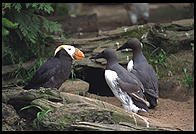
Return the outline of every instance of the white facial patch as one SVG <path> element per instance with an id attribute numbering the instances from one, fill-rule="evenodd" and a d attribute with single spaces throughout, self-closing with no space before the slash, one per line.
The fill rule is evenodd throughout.
<path id="1" fill-rule="evenodd" d="M 72 58 L 73 59 L 74 59 L 73 55 L 75 52 L 75 47 L 71 46 L 67 46 L 64 48 L 67 52 Z"/>
<path id="2" fill-rule="evenodd" d="M 73 55 L 75 52 L 75 47 L 74 46 L 66 45 L 62 45 L 58 47 L 55 51 L 55 56 L 56 54 L 56 53 L 62 49 L 66 50 L 68 54 L 73 58 L 71 59 L 74 59 Z"/>

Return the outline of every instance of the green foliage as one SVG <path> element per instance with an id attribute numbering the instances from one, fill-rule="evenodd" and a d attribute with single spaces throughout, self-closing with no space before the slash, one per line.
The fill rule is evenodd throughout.
<path id="1" fill-rule="evenodd" d="M 194 84 L 194 77 L 189 75 L 188 76 L 187 69 L 185 68 L 183 68 L 184 76 L 186 76 L 182 79 L 182 83 L 185 84 L 186 87 L 189 88 Z"/>
<path id="2" fill-rule="evenodd" d="M 39 121 L 46 115 L 53 110 L 50 109 L 46 110 L 39 106 L 35 105 L 29 105 L 27 106 L 26 106 L 20 109 L 20 111 L 27 109 L 32 108 L 34 107 L 39 109 L 41 111 L 37 113 L 37 119 L 36 117 L 37 121 Z M 37 125 L 36 120 L 34 120 L 33 123 L 34 127 L 38 127 L 39 129 L 39 122 Z"/>
<path id="3" fill-rule="evenodd" d="M 43 64 L 46 60 L 42 58 L 41 58 L 39 59 L 38 59 L 33 67 L 32 67 L 28 70 L 27 71 L 24 67 L 24 63 L 21 61 L 19 62 L 17 70 L 12 73 L 10 77 L 14 77 L 18 80 L 15 82 L 21 85 L 26 85 L 28 81 L 30 81 L 32 78 L 37 69 Z"/>
<path id="4" fill-rule="evenodd" d="M 189 44 L 191 45 L 192 49 L 193 52 L 194 50 L 194 43 Z"/>
<path id="5" fill-rule="evenodd" d="M 34 44 L 38 42 L 40 37 L 44 39 L 46 39 L 48 37 L 53 37 L 43 32 L 45 30 L 47 32 L 51 32 L 51 33 L 56 31 L 61 32 L 62 32 L 60 25 L 55 22 L 49 21 L 44 17 L 40 15 L 33 14 L 32 12 L 24 10 L 23 12 L 19 12 L 18 14 L 15 14 L 15 21 L 19 23 L 19 28 L 17 32 L 18 33 L 21 40 L 25 37 L 25 40 L 30 43 Z"/>
<path id="6" fill-rule="evenodd" d="M 71 80 L 75 80 L 76 79 L 76 75 L 73 67 L 71 70 Z"/>
<path id="7" fill-rule="evenodd" d="M 47 92 L 46 91 L 46 89 L 44 88 L 40 88 L 40 92 L 43 93 Z"/>
<path id="8" fill-rule="evenodd" d="M 5 10 L 10 8 L 11 6 L 11 4 L 9 3 L 3 3 L 2 5 L 2 36 L 4 36 L 9 35 L 9 31 L 8 28 L 17 28 L 18 24 L 19 23 L 14 23 L 8 19 L 4 17 L 3 17 L 5 14 Z"/>
<path id="9" fill-rule="evenodd" d="M 167 67 L 167 63 L 165 63 L 165 61 L 167 57 L 167 56 L 163 49 L 161 49 L 161 52 L 160 52 L 155 56 L 151 59 L 148 60 L 152 63 L 152 64 L 157 65 L 159 64 L 164 66 Z M 156 50 L 157 50 L 157 49 L 156 48 Z"/>
<path id="10" fill-rule="evenodd" d="M 194 23 L 193 24 L 192 22 L 191 27 L 194 28 Z"/>
<path id="11" fill-rule="evenodd" d="M 30 105 L 26 106 L 20 109 L 20 111 L 34 107 L 39 109 L 41 111 L 37 113 L 37 120 L 39 121 L 48 113 L 52 111 L 53 110 L 48 109 L 50 110 L 46 110 L 39 106 L 35 105 Z"/>
<path id="12" fill-rule="evenodd" d="M 14 23 L 9 20 L 5 18 L 2 18 L 2 36 L 5 36 L 9 34 L 9 32 L 6 28 L 6 27 L 9 28 L 17 28 L 18 24 L 19 23 Z"/>
<path id="13" fill-rule="evenodd" d="M 50 21 L 43 16 L 45 16 L 50 14 L 55 11 L 54 10 L 51 3 L 2 3 L 2 37 L 3 51 L 2 55 L 3 61 L 3 65 L 10 64 L 14 64 L 19 63 L 20 59 L 24 62 L 33 58 L 36 58 L 43 57 L 44 54 L 48 54 L 49 53 L 48 44 L 47 40 L 50 38 L 54 38 L 54 36 L 50 34 L 56 32 L 62 32 L 62 30 L 60 26 L 57 22 Z"/>
<path id="14" fill-rule="evenodd" d="M 168 66 L 167 62 L 166 64 L 166 59 L 168 56 L 168 55 L 162 48 L 154 46 L 153 44 L 146 44 L 142 43 L 144 44 L 143 52 L 146 54 L 144 54 L 148 60 L 151 65 L 153 66 L 158 77 L 159 78 L 160 78 L 159 73 L 159 69 L 160 67 L 165 68 L 169 67 Z"/>

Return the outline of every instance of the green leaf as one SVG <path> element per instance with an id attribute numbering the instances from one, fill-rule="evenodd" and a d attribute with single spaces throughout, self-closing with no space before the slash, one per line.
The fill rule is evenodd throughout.
<path id="1" fill-rule="evenodd" d="M 39 106 L 35 105 L 29 105 L 27 106 L 26 106 L 20 109 L 20 111 L 30 108 L 35 107 L 41 110 L 42 110 L 44 109 Z"/>
<path id="2" fill-rule="evenodd" d="M 17 3 L 15 3 L 12 5 L 16 10 L 18 12 L 20 12 L 22 8 L 21 4 Z"/>
<path id="3" fill-rule="evenodd" d="M 183 68 L 183 72 L 186 74 L 187 73 L 187 69 L 185 68 Z"/>
<path id="4" fill-rule="evenodd" d="M 43 113 L 39 112 L 37 114 L 37 119 L 40 120 L 41 118 L 41 114 Z"/>
<path id="5" fill-rule="evenodd" d="M 18 24 L 19 23 L 13 23 L 9 20 L 5 18 L 2 18 L 2 24 L 7 27 L 10 28 L 17 28 Z"/>
<path id="6" fill-rule="evenodd" d="M 9 31 L 3 27 L 2 28 L 2 35 L 5 36 L 9 34 Z"/>
<path id="7" fill-rule="evenodd" d="M 49 109 L 50 110 L 43 110 L 37 113 L 37 119 L 40 120 L 49 112 L 53 111 Z"/>
<path id="8" fill-rule="evenodd" d="M 26 8 L 28 8 L 33 4 L 31 3 L 27 3 L 25 4 Z"/>

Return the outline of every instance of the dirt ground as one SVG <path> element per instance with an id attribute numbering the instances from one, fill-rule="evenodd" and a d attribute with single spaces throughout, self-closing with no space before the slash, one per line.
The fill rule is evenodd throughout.
<path id="1" fill-rule="evenodd" d="M 152 120 L 162 126 L 167 126 L 175 128 L 180 130 L 187 131 L 193 131 L 194 129 L 194 96 L 191 97 L 187 100 L 189 101 L 176 101 L 169 99 L 167 99 L 159 98 L 159 102 L 157 107 L 154 109 L 150 109 L 148 114 L 143 115 L 148 118 L 150 122 L 150 120 Z M 100 97 L 99 99 L 102 101 L 115 105 L 119 107 L 123 108 L 120 101 L 115 97 Z M 96 95 L 90 94 L 89 97 L 92 98 L 97 98 Z"/>

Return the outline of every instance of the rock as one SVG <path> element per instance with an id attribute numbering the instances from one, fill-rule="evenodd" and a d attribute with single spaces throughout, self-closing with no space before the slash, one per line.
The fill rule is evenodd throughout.
<path id="1" fill-rule="evenodd" d="M 16 112 L 16 110 L 12 107 L 14 106 L 9 105 L 4 104 L 6 103 L 2 103 L 2 131 L 12 131 L 16 130 L 16 125 L 19 121 L 20 118 Z"/>
<path id="2" fill-rule="evenodd" d="M 192 21 L 188 21 L 190 22 L 186 22 L 186 24 L 182 25 L 181 26 L 179 22 L 176 23 L 178 24 L 173 23 L 161 24 L 156 24 L 152 26 L 147 35 L 147 42 L 148 42 L 156 46 L 161 48 L 168 53 L 176 53 L 178 50 L 183 49 L 191 49 L 191 45 L 190 44 L 194 42 L 194 29 L 191 25 L 193 24 Z M 189 24 L 187 27 L 187 23 Z"/>
<path id="3" fill-rule="evenodd" d="M 84 93 L 88 91 L 89 87 L 89 83 L 86 82 L 82 80 L 76 79 L 78 80 L 67 80 L 63 83 L 59 89 L 60 92 L 73 93 L 73 94 Z"/>

